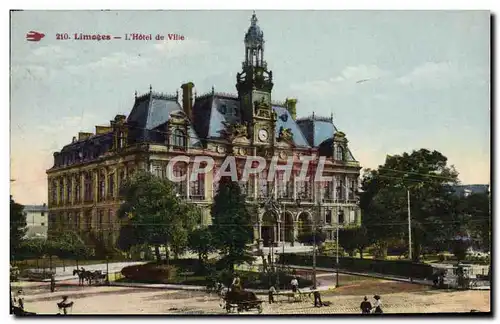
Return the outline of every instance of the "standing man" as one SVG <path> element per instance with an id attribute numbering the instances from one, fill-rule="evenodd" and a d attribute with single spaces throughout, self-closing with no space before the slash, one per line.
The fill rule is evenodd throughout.
<path id="1" fill-rule="evenodd" d="M 51 276 L 50 287 L 50 291 L 53 292 L 55 291 L 55 278 L 53 274 Z"/>
<path id="2" fill-rule="evenodd" d="M 314 307 L 322 307 L 323 305 L 322 300 L 321 302 L 321 297 L 320 293 L 317 289 L 317 287 L 313 287 L 314 291 L 313 293 L 314 297 Z"/>
<path id="3" fill-rule="evenodd" d="M 292 291 L 293 293 L 297 293 L 299 284 L 296 276 L 294 276 L 293 279 L 292 278 L 290 285 L 291 283 Z"/>
<path id="4" fill-rule="evenodd" d="M 372 310 L 372 306 L 370 302 L 368 300 L 366 296 L 365 296 L 363 301 L 360 306 L 363 315 L 364 314 L 370 314 L 371 310 Z"/>
<path id="5" fill-rule="evenodd" d="M 275 302 L 274 299 L 274 295 L 276 292 L 276 290 L 274 286 L 271 286 L 269 290 L 269 304 L 271 304 Z"/>

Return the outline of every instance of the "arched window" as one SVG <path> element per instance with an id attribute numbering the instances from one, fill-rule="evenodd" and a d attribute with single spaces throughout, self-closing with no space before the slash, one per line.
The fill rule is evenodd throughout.
<path id="1" fill-rule="evenodd" d="M 180 129 L 175 129 L 172 135 L 172 145 L 176 148 L 180 149 L 184 149 L 186 146 L 186 137 L 184 132 Z"/>
<path id="2" fill-rule="evenodd" d="M 336 150 L 336 155 L 335 159 L 338 160 L 343 161 L 344 159 L 344 150 L 342 146 L 338 144 L 337 143 Z"/>

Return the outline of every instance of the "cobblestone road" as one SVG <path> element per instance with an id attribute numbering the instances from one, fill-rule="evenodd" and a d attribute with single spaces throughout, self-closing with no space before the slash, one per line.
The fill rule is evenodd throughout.
<path id="1" fill-rule="evenodd" d="M 48 288 L 43 286 L 24 285 L 24 291 L 27 310 L 38 313 L 51 314 L 57 313 L 56 303 L 60 301 L 63 295 L 68 295 L 75 304 L 71 314 L 225 314 L 225 310 L 221 309 L 219 299 L 206 293 L 155 289 L 115 287 L 59 287 L 57 292 L 52 293 L 48 292 Z M 483 311 L 489 311 L 490 291 L 459 291 L 421 290 L 408 292 L 402 291 L 382 294 L 383 309 L 385 313 L 423 313 L 446 312 L 468 312 L 472 309 Z M 359 305 L 364 295 L 357 291 L 352 295 L 324 295 L 322 300 L 332 302 L 331 306 L 318 308 L 313 307 L 312 302 L 293 303 L 284 301 L 279 303 L 270 305 L 266 302 L 264 306 L 263 314 L 343 314 L 348 313 L 355 314 L 359 313 Z M 246 312 L 253 315 L 258 312 Z M 264 301 L 267 296 L 260 296 Z"/>

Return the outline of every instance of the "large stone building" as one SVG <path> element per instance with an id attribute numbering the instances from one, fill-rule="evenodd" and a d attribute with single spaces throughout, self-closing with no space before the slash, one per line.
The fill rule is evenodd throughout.
<path id="1" fill-rule="evenodd" d="M 59 230 L 77 230 L 84 238 L 112 245 L 116 240 L 120 224 L 116 212 L 120 204 L 117 188 L 138 169 L 147 170 L 160 177 L 166 177 L 166 165 L 171 158 L 180 154 L 193 157 L 199 155 L 211 156 L 216 162 L 215 170 L 192 181 L 188 180 L 178 186 L 180 196 L 204 208 L 204 217 L 200 222 L 205 225 L 211 222 L 209 208 L 217 188 L 217 182 L 212 181 L 214 173 L 227 154 L 233 154 L 244 163 L 244 156 L 262 156 L 269 160 L 275 155 L 283 162 L 289 157 L 309 156 L 314 155 L 327 157 L 323 174 L 333 176 L 333 182 L 294 181 L 300 167 L 294 169 L 292 181 L 284 181 L 282 172 L 271 182 L 266 181 L 266 172 L 252 177 L 242 186 L 249 202 L 262 201 L 271 194 L 280 201 L 281 211 L 276 215 L 261 210 L 255 217 L 254 232 L 255 242 L 264 245 L 275 243 L 293 244 L 299 232 L 314 222 L 324 228 L 328 239 L 333 239 L 336 225 L 359 224 L 360 216 L 356 195 L 360 166 L 351 153 L 345 134 L 337 129 L 331 117 L 312 116 L 296 119 L 296 99 L 287 99 L 281 103 L 272 101 L 273 75 L 264 59 L 264 38 L 254 14 L 244 40 L 246 55 L 236 81 L 237 94 L 218 93 L 214 91 L 201 95 L 194 94 L 194 84 L 189 82 L 182 85 L 182 102 L 177 94 L 169 95 L 150 91 L 136 97 L 129 116 L 118 115 L 106 126 L 95 126 L 95 133 L 81 133 L 54 155 L 54 166 L 47 171 L 49 196 L 49 233 Z M 173 171 L 177 175 L 190 174 L 192 164 L 177 163 Z M 315 164 L 309 170 L 314 173 Z"/>

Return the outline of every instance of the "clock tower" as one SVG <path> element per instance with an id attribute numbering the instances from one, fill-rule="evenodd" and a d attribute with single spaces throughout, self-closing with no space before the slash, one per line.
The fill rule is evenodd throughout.
<path id="1" fill-rule="evenodd" d="M 273 87 L 272 78 L 272 72 L 267 69 L 267 64 L 264 60 L 264 38 L 263 33 L 257 23 L 257 19 L 255 12 L 251 19 L 251 24 L 244 38 L 245 50 L 245 60 L 242 64 L 242 72 L 237 74 L 237 81 L 236 86 L 240 102 L 242 122 L 249 124 L 249 136 L 253 144 L 260 145 L 269 145 L 274 143 L 275 139 L 275 131 L 276 115 L 272 109 L 271 100 L 271 92 Z"/>

